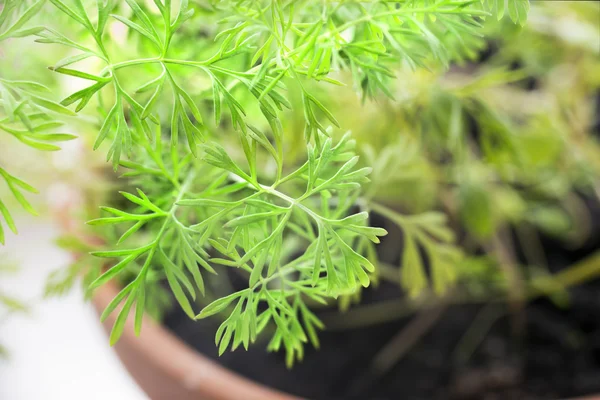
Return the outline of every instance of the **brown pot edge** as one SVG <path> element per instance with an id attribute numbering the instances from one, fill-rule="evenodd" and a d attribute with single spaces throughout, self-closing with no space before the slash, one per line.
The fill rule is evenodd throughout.
<path id="1" fill-rule="evenodd" d="M 144 315 L 142 331 L 139 337 L 135 335 L 133 327 L 134 323 L 133 313 L 129 314 L 122 337 L 114 347 L 119 358 L 130 374 L 151 399 L 208 400 L 293 400 L 298 398 L 257 383 L 229 370 L 199 353 L 161 325 L 155 322 L 150 318 Z M 119 292 L 118 286 L 112 281 L 96 290 L 92 302 L 99 314 Z M 103 323 L 105 331 L 110 332 L 118 314 L 114 311 Z"/>

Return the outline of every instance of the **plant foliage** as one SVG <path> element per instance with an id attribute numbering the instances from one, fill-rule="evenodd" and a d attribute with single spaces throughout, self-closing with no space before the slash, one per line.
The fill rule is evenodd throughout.
<path id="1" fill-rule="evenodd" d="M 433 286 L 441 294 L 456 278 L 455 265 L 463 258 L 443 215 L 435 211 L 407 217 L 373 201 L 364 191 L 372 169 L 359 161 L 353 138 L 331 134 L 342 125 L 321 94 L 323 88 L 351 85 L 364 100 L 395 96 L 391 88 L 399 65 L 414 69 L 436 68 L 472 58 L 481 44 L 484 23 L 490 14 L 500 19 L 506 12 L 514 22 L 523 24 L 529 7 L 527 0 L 492 1 L 456 0 L 364 1 L 295 1 L 237 0 L 200 2 L 180 1 L 53 0 L 32 2 L 8 0 L 0 13 L 0 40 L 34 36 L 36 42 L 69 49 L 70 54 L 49 67 L 55 73 L 87 84 L 58 103 L 44 96 L 45 87 L 35 82 L 0 79 L 0 130 L 39 150 L 57 150 L 54 142 L 73 138 L 56 132 L 65 116 L 92 113 L 97 119 L 94 149 L 103 149 L 114 170 L 121 170 L 133 189 L 121 192 L 120 206 L 102 208 L 102 215 L 88 223 L 112 240 L 91 255 L 105 260 L 106 269 L 89 284 L 93 290 L 117 278 L 126 285 L 105 310 L 101 319 L 118 312 L 110 343 L 115 343 L 122 334 L 128 315 L 133 313 L 138 334 L 157 283 L 165 280 L 182 309 L 192 318 L 224 316 L 215 338 L 219 353 L 242 346 L 247 348 L 267 326 L 272 326 L 269 350 L 286 349 L 288 365 L 302 358 L 306 341 L 318 346 L 317 331 L 324 326 L 308 305 L 349 295 L 370 284 L 377 267 L 374 246 L 387 231 L 371 225 L 369 210 L 386 216 L 405 232 L 403 282 L 414 296 L 430 285 L 419 249 L 424 248 L 431 266 Z M 214 274 L 241 274 L 247 286 L 219 296 L 199 311 L 195 300 L 205 295 L 207 278 Z M 13 195 L 26 210 L 33 211 L 21 192 L 35 189 L 0 168 Z M 65 22 L 60 28 L 28 24 L 40 11 Z M 301 114 L 303 140 L 291 141 L 289 115 Z M 209 39 L 196 46 L 190 38 L 205 26 Z M 5 206 L 0 202 L 0 209 L 7 227 L 16 230 Z M 116 30 L 127 39 L 126 51 L 122 49 Z M 61 292 L 60 282 L 50 291 Z"/>
<path id="2" fill-rule="evenodd" d="M 23 80 L 12 80 L 0 78 L 0 132 L 4 132 L 23 144 L 41 151 L 55 151 L 60 149 L 55 143 L 76 138 L 72 134 L 56 133 L 63 123 L 56 119 L 57 115 L 75 115 L 75 113 L 56 102 L 47 98 L 49 90 L 46 86 L 35 81 Z M 0 12 L 0 44 L 12 38 L 18 38 L 35 34 L 42 31 L 44 27 L 27 27 L 28 23 L 43 7 L 45 1 L 30 2 L 15 0 L 9 0 L 4 3 Z M 20 179 L 10 174 L 0 162 L 0 176 L 16 200 L 27 212 L 36 215 L 35 211 L 26 198 L 23 192 L 37 193 L 36 189 Z M 17 229 L 6 204 L 0 198 L 0 214 L 4 223 L 12 232 L 16 233 Z M 0 222 L 0 243 L 4 244 L 5 238 L 4 228 Z"/>

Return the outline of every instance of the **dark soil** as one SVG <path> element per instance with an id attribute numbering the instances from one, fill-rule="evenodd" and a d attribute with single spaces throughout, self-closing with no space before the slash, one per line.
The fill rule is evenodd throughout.
<path id="1" fill-rule="evenodd" d="M 528 304 L 524 311 L 524 323 L 521 329 L 515 329 L 514 320 L 505 304 L 489 305 L 456 305 L 447 308 L 436 322 L 394 366 L 382 373 L 375 373 L 370 366 L 375 355 L 406 326 L 414 320 L 413 316 L 364 328 L 320 333 L 321 349 L 317 351 L 307 344 L 305 359 L 289 370 L 285 366 L 283 353 L 274 354 L 265 352 L 266 343 L 257 343 L 247 351 L 227 352 L 219 359 L 214 341 L 218 320 L 193 322 L 177 307 L 165 319 L 165 325 L 194 348 L 225 366 L 253 380 L 281 390 L 312 399 L 401 399 L 405 400 L 458 399 L 535 399 L 546 400 L 600 393 L 600 280 L 569 289 L 568 305 L 560 307 L 548 299 L 540 299 Z M 594 215 L 595 227 L 587 243 L 576 251 L 566 249 L 560 241 L 544 238 L 544 245 L 553 273 L 592 253 L 600 247 L 600 215 Z M 366 290 L 363 301 L 369 303 L 400 296 L 399 290 L 391 285 L 382 284 L 377 290 Z M 485 328 L 479 328 L 481 339 L 467 341 L 474 349 L 468 350 L 458 346 L 473 320 L 492 320 Z"/>

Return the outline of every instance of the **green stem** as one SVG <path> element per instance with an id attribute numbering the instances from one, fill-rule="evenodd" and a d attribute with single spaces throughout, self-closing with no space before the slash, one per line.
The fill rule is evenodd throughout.
<path id="1" fill-rule="evenodd" d="M 147 64 L 156 63 L 162 63 L 163 61 L 164 60 L 158 57 L 153 58 L 137 59 L 125 61 L 109 65 L 107 68 L 109 69 L 116 70 L 127 67 L 132 66 Z"/>
<path id="2" fill-rule="evenodd" d="M 192 171 L 187 177 L 180 189 L 168 213 L 166 213 L 166 217 L 164 222 L 154 240 L 151 244 L 150 253 L 147 257 L 145 263 L 136 280 L 139 279 L 144 280 L 150 265 L 149 259 L 151 260 L 172 218 L 175 221 L 175 213 L 179 207 L 178 203 L 184 196 L 194 180 L 196 172 Z"/>
<path id="3" fill-rule="evenodd" d="M 340 330 L 358 328 L 387 322 L 411 315 L 415 311 L 425 306 L 429 306 L 436 301 L 436 296 L 429 292 L 425 292 L 417 298 L 408 298 L 397 300 L 391 300 L 363 306 L 357 307 L 345 313 L 333 312 L 322 315 L 322 319 L 326 324 L 328 330 Z M 600 276 L 600 251 L 599 251 L 553 275 L 534 278 L 527 285 L 526 300 L 531 301 L 543 297 L 551 295 Z M 448 298 L 448 302 L 455 304 L 482 303 L 504 303 L 508 298 L 504 295 L 493 296 L 489 294 L 473 295 L 461 291 Z"/>
<path id="4" fill-rule="evenodd" d="M 307 207 L 299 202 L 297 199 L 294 199 L 287 195 L 277 190 L 272 186 L 267 186 L 250 180 L 240 176 L 234 173 L 230 173 L 231 178 L 238 182 L 247 182 L 249 187 L 256 189 L 261 192 L 270 194 L 279 198 L 287 202 L 292 206 L 296 206 L 302 210 L 310 216 L 317 222 L 321 222 L 323 218 Z"/>
<path id="5" fill-rule="evenodd" d="M 584 259 L 565 269 L 555 274 L 536 278 L 533 279 L 529 285 L 530 292 L 528 296 L 529 300 L 539 297 L 550 295 L 557 292 L 576 285 L 583 283 L 600 275 L 600 250 Z"/>
<path id="6" fill-rule="evenodd" d="M 384 217 L 392 221 L 396 221 L 404 218 L 404 216 L 393 210 L 376 202 L 370 201 L 368 203 L 369 208 Z"/>

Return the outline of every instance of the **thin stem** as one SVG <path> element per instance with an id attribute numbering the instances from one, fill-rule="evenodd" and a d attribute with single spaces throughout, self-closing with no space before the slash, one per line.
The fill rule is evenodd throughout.
<path id="1" fill-rule="evenodd" d="M 505 314 L 505 308 L 495 303 L 490 303 L 482 308 L 477 314 L 467 330 L 462 336 L 453 353 L 453 358 L 459 365 L 463 365 L 471 356 L 485 337 L 496 321 Z"/>
<path id="2" fill-rule="evenodd" d="M 523 310 L 526 300 L 526 283 L 521 271 L 518 268 L 515 259 L 514 250 L 506 228 L 500 228 L 487 246 L 489 254 L 495 254 L 499 262 L 500 267 L 505 274 L 508 285 L 508 295 L 509 301 L 512 311 L 513 322 L 512 326 L 514 335 L 519 337 L 519 333 L 524 329 L 525 321 L 525 316 Z"/>
<path id="3" fill-rule="evenodd" d="M 419 340 L 424 334 L 430 330 L 443 314 L 444 311 L 449 305 L 440 299 L 436 305 L 422 309 L 408 325 L 397 333 L 372 359 L 365 375 L 353 382 L 351 390 L 355 393 L 361 392 L 368 388 L 378 379 L 388 372 Z"/>
<path id="4" fill-rule="evenodd" d="M 401 214 L 381 204 L 377 203 L 373 201 L 368 201 L 368 206 L 369 208 L 382 216 L 387 218 L 393 221 L 403 220 L 405 217 Z"/>
<path id="5" fill-rule="evenodd" d="M 321 316 L 328 330 L 342 330 L 358 328 L 387 322 L 408 316 L 418 309 L 431 304 L 436 298 L 432 292 L 424 292 L 419 297 L 391 300 L 373 304 L 356 307 L 345 313 L 338 312 L 325 314 Z M 549 296 L 600 276 L 600 251 L 599 251 L 553 275 L 533 278 L 527 285 L 526 298 L 528 302 L 541 297 Z M 484 303 L 503 303 L 507 301 L 507 295 L 491 295 L 487 293 L 476 295 L 471 294 L 466 291 L 457 291 L 447 301 L 453 304 Z"/>
<path id="6" fill-rule="evenodd" d="M 164 60 L 158 57 L 153 57 L 155 58 L 149 58 L 129 60 L 113 64 L 112 64 L 106 67 L 109 69 L 116 70 L 127 67 L 146 64 L 157 63 L 162 63 Z"/>
<path id="7" fill-rule="evenodd" d="M 234 173 L 230 173 L 230 175 L 235 181 L 240 182 L 247 182 L 249 187 L 256 189 L 264 193 L 268 193 L 288 202 L 291 206 L 296 206 L 312 217 L 315 221 L 320 222 L 324 218 L 317 214 L 313 211 L 299 202 L 299 200 L 291 198 L 291 197 L 275 189 L 274 190 L 274 186 L 267 186 L 253 181 L 240 176 Z"/>
<path id="8" fill-rule="evenodd" d="M 181 187 L 168 213 L 167 214 L 164 222 L 155 238 L 151 244 L 150 253 L 147 257 L 143 267 L 136 279 L 140 279 L 143 281 L 149 268 L 150 264 L 149 260 L 151 260 L 158 247 L 163 236 L 171 220 L 175 220 L 175 213 L 179 207 L 178 203 L 186 193 L 195 178 L 196 171 L 192 171 L 188 176 Z"/>

